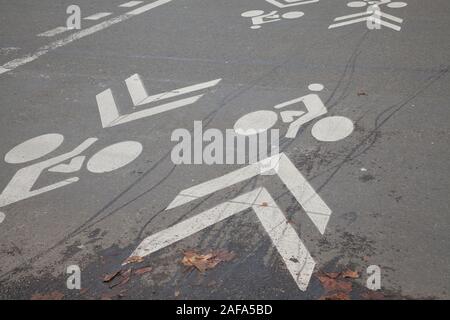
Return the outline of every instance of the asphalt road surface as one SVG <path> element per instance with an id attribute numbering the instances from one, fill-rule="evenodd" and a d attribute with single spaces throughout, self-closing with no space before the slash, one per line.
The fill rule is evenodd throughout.
<path id="1" fill-rule="evenodd" d="M 331 296 L 355 299 L 423 298 L 444 299 L 450 298 L 450 181 L 449 142 L 450 96 L 449 55 L 450 1 L 381 1 L 376 8 L 363 1 L 235 0 L 54 1 L 0 0 L 0 155 L 0 295 L 1 299 L 48 297 L 70 299 L 130 298 L 137 299 L 319 299 Z M 265 175 L 255 163 L 208 163 L 197 149 L 184 155 L 193 163 L 176 164 L 171 150 L 180 143 L 171 138 L 176 129 L 187 129 L 196 147 L 199 120 L 206 131 L 224 135 L 239 124 L 254 124 L 259 131 L 279 129 L 279 169 Z M 81 10 L 81 29 L 67 29 L 67 8 L 75 3 Z M 103 277 L 122 269 L 121 274 L 108 283 Z M 184 264 L 210 266 L 204 272 Z M 224 154 L 234 150 L 224 146 L 215 150 Z M 81 289 L 69 287 L 81 280 Z"/>

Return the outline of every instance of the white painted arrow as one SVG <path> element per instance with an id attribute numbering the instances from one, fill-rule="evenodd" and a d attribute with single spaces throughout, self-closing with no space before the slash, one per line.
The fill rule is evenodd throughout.
<path id="1" fill-rule="evenodd" d="M 144 239 L 131 255 L 143 257 L 168 246 L 247 209 L 252 208 L 277 249 L 298 286 L 301 291 L 306 289 L 314 269 L 315 263 L 307 249 L 285 217 L 266 188 L 258 188 L 252 191 L 220 204 L 210 209 Z M 184 190 L 173 200 L 166 210 L 172 209 L 256 176 L 268 174 L 264 169 L 271 170 L 276 167 L 276 172 L 283 182 L 303 208 L 308 216 L 323 235 L 332 212 L 292 163 L 286 155 L 282 153 L 217 178 Z M 271 168 L 266 167 L 268 162 L 272 164 Z"/>
<path id="2" fill-rule="evenodd" d="M 148 255 L 196 233 L 247 209 L 252 208 L 267 233 L 278 251 L 299 288 L 304 291 L 306 289 L 313 271 L 315 264 L 307 249 L 285 217 L 283 213 L 276 204 L 268 191 L 264 188 L 259 188 L 250 192 L 223 203 L 175 225 L 167 229 L 161 231 L 144 239 L 131 256 L 138 256 L 143 257 Z"/>
<path id="3" fill-rule="evenodd" d="M 154 115 L 171 110 L 195 103 L 199 99 L 204 95 L 202 94 L 190 97 L 151 107 L 141 110 L 126 114 L 120 114 L 119 110 L 115 102 L 111 89 L 107 89 L 96 96 L 97 103 L 103 128 L 111 127 Z M 210 81 L 149 96 L 139 75 L 135 74 L 125 80 L 130 96 L 135 107 L 148 104 L 198 91 L 215 86 L 222 80 L 220 79 Z"/>

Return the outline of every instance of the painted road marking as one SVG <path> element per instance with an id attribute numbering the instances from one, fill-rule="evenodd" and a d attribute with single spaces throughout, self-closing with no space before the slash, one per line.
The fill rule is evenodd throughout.
<path id="1" fill-rule="evenodd" d="M 97 104 L 103 128 L 111 127 L 154 115 L 171 110 L 195 103 L 199 99 L 204 95 L 202 94 L 160 105 L 127 114 L 120 114 L 111 90 L 110 88 L 96 95 Z M 139 75 L 135 74 L 125 80 L 134 107 L 139 106 L 187 94 L 215 86 L 222 80 L 218 79 L 178 89 L 150 96 L 148 94 Z"/>
<path id="2" fill-rule="evenodd" d="M 42 33 L 41 33 L 36 36 L 41 37 L 52 37 L 58 34 L 60 34 L 67 31 L 68 29 L 67 27 L 61 26 L 60 26 Z"/>
<path id="3" fill-rule="evenodd" d="M 127 7 L 125 8 L 133 7 L 137 5 L 142 3 L 144 1 L 131 1 L 124 3 L 118 6 L 121 7 Z"/>
<path id="4" fill-rule="evenodd" d="M 315 263 L 309 252 L 266 188 L 258 188 L 252 191 L 220 204 L 197 215 L 148 237 L 143 240 L 130 256 L 137 256 L 144 257 L 243 211 L 250 208 L 254 211 L 280 254 L 300 290 L 305 291 L 312 275 Z M 212 194 L 232 185 L 262 174 L 262 167 L 269 161 L 273 163 L 278 162 L 277 174 L 305 211 L 322 235 L 325 231 L 326 226 L 332 212 L 308 182 L 287 157 L 282 153 L 217 178 L 182 191 L 169 205 L 166 210 L 172 209 L 203 197 Z"/>
<path id="5" fill-rule="evenodd" d="M 11 179 L 8 184 L 0 194 L 0 208 L 28 198 L 36 196 L 71 184 L 79 181 L 79 177 L 73 176 L 47 186 L 36 189 L 34 187 L 37 181 L 43 173 L 47 171 L 59 173 L 74 173 L 80 171 L 86 158 L 82 153 L 92 146 L 98 139 L 92 137 L 87 139 L 73 150 L 64 154 L 60 155 L 32 164 L 18 170 Z M 110 172 L 119 169 L 135 160 L 141 153 L 143 149 L 141 143 L 136 141 L 123 141 L 108 146 L 97 152 L 90 158 L 87 164 L 87 170 L 93 173 L 101 173 Z M 28 140 L 11 149 L 5 156 L 5 162 L 10 163 L 23 163 L 32 161 L 45 156 L 57 149 L 63 141 L 64 137 L 58 134 L 46 134 Z"/>
<path id="6" fill-rule="evenodd" d="M 82 19 L 86 20 L 90 20 L 95 21 L 110 15 L 113 13 L 111 12 L 100 12 L 84 18 Z"/>
<path id="7" fill-rule="evenodd" d="M 8 62 L 0 66 L 0 74 L 2 74 L 15 69 L 20 66 L 24 65 L 35 60 L 51 51 L 75 41 L 110 27 L 111 26 L 129 19 L 135 16 L 171 2 L 173 0 L 158 0 L 154 2 L 135 9 L 116 17 L 75 33 L 65 38 L 39 48 L 36 52 Z"/>
<path id="8" fill-rule="evenodd" d="M 268 191 L 264 188 L 258 188 L 246 194 L 237 197 L 230 201 L 225 202 L 215 207 L 144 239 L 130 257 L 135 256 L 143 257 L 159 250 L 226 219 L 247 209 L 252 208 L 267 233 L 278 251 L 300 290 L 305 291 L 307 287 L 315 266 L 315 262 L 294 229 L 287 220 Z M 264 202 L 264 206 L 260 205 Z"/>
<path id="9" fill-rule="evenodd" d="M 280 8 L 283 8 L 295 6 L 306 4 L 319 2 L 319 0 L 267 0 L 265 1 Z"/>
<path id="10" fill-rule="evenodd" d="M 220 177 L 181 191 L 179 195 L 168 205 L 167 210 L 183 205 L 194 200 L 214 193 L 225 188 L 265 173 L 262 169 L 269 163 L 278 163 L 276 172 L 281 180 L 297 200 L 321 234 L 324 234 L 327 225 L 332 212 L 330 208 L 325 203 L 309 183 L 284 153 L 281 153 L 232 172 Z"/>

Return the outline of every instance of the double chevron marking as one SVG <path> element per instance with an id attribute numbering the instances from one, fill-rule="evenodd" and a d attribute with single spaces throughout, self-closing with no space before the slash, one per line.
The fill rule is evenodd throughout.
<path id="1" fill-rule="evenodd" d="M 155 252 L 247 209 L 252 208 L 277 249 L 300 290 L 305 291 L 308 285 L 316 263 L 294 229 L 287 220 L 284 214 L 266 188 L 261 187 L 225 202 L 148 237 L 144 239 L 129 257 L 137 256 L 143 257 Z M 268 162 L 274 163 L 278 162 L 276 173 L 302 207 L 322 235 L 324 232 L 332 212 L 308 182 L 284 153 L 282 153 L 232 172 L 220 177 L 181 191 L 177 197 L 173 200 L 166 210 L 172 209 L 217 192 L 223 189 L 262 174 L 268 174 L 260 169 Z"/>
<path id="2" fill-rule="evenodd" d="M 120 114 L 113 96 L 111 89 L 107 89 L 96 96 L 97 103 L 103 128 L 111 127 L 140 119 L 192 104 L 199 100 L 205 94 L 201 94 L 162 104 L 126 114 Z M 148 94 L 139 75 L 135 74 L 125 80 L 125 82 L 134 106 L 135 107 L 142 106 L 147 104 L 159 102 L 171 98 L 195 92 L 212 87 L 218 84 L 222 79 L 218 79 L 198 84 L 150 96 Z"/>

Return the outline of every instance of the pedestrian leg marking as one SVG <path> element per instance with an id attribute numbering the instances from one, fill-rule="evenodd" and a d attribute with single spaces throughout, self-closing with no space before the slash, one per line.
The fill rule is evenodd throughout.
<path id="1" fill-rule="evenodd" d="M 197 95 L 190 97 L 163 104 L 127 114 L 120 114 L 114 98 L 111 89 L 107 89 L 96 96 L 97 103 L 100 116 L 103 127 L 111 127 L 140 119 L 192 104 L 202 97 L 203 94 Z M 125 82 L 134 106 L 135 107 L 172 98 L 212 87 L 218 84 L 222 79 L 218 79 L 198 84 L 150 96 L 148 94 L 139 75 L 135 74 L 125 80 Z"/>
<path id="2" fill-rule="evenodd" d="M 225 202 L 217 206 L 171 227 L 146 238 L 131 255 L 143 257 L 159 250 L 224 220 L 249 208 L 253 209 L 266 232 L 282 258 L 300 290 L 305 291 L 307 287 L 314 269 L 315 263 L 304 244 L 279 208 L 270 194 L 265 188 L 258 188 L 246 194 L 237 197 L 230 201 Z"/>
<path id="3" fill-rule="evenodd" d="M 111 26 L 129 19 L 133 17 L 168 3 L 173 0 L 157 0 L 157 1 L 132 10 L 122 15 L 115 17 L 91 27 L 72 34 L 65 38 L 39 48 L 36 52 L 8 62 L 0 66 L 0 74 L 8 72 L 35 60 L 44 55 L 58 48 L 66 45 L 74 41 L 78 40 L 102 30 L 111 27 Z"/>

